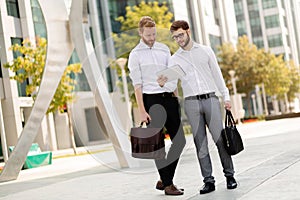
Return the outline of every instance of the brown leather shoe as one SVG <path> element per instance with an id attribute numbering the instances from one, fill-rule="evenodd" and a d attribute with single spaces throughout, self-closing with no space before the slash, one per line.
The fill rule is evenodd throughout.
<path id="1" fill-rule="evenodd" d="M 156 185 L 156 189 L 160 190 L 164 190 L 165 188 L 165 187 L 162 182 L 163 181 L 159 180 Z"/>
<path id="2" fill-rule="evenodd" d="M 165 187 L 161 180 L 159 180 L 158 182 L 157 180 L 156 189 L 159 190 L 164 190 L 165 188 Z M 183 188 L 179 188 L 179 190 L 184 191 L 184 189 Z M 176 185 L 175 187 L 177 187 Z"/>
<path id="3" fill-rule="evenodd" d="M 165 187 L 164 192 L 165 190 L 165 195 L 183 195 L 184 193 L 182 190 L 178 189 L 177 188 L 173 183 L 172 185 Z"/>

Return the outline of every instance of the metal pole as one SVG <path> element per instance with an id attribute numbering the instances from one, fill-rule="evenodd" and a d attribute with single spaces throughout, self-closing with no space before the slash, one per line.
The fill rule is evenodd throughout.
<path id="1" fill-rule="evenodd" d="M 268 111 L 267 102 L 266 96 L 264 83 L 262 83 L 262 90 L 263 100 L 265 111 L 265 115 L 269 115 Z"/>

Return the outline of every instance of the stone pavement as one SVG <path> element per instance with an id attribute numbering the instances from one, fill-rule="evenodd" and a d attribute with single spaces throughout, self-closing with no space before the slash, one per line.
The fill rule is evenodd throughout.
<path id="1" fill-rule="evenodd" d="M 240 199 L 247 200 L 300 199 L 300 118 L 292 118 L 251 123 L 238 125 L 238 129 L 242 135 L 245 147 L 244 151 L 233 157 L 236 172 L 235 176 L 238 182 L 238 188 L 234 190 L 227 190 L 218 155 L 215 147 L 210 140 L 210 146 L 214 172 L 216 180 L 216 191 L 202 196 L 198 193 L 203 184 L 191 135 L 187 135 L 187 144 L 179 163 L 174 182 L 185 189 L 185 194 L 181 196 L 165 196 L 163 192 L 154 189 L 158 176 L 152 160 L 142 160 L 139 168 L 121 169 L 118 164 L 116 156 L 110 144 L 103 145 L 95 153 L 76 156 L 67 156 L 54 159 L 52 165 L 35 168 L 21 171 L 19 178 L 15 181 L 0 183 L 0 199 L 11 200 L 22 199 L 27 200 L 67 200 L 88 199 L 92 200 L 109 199 L 150 199 L 191 199 L 231 200 Z"/>

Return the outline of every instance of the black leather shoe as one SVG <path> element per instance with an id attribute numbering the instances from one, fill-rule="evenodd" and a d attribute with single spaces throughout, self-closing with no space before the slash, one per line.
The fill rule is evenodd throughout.
<path id="1" fill-rule="evenodd" d="M 227 184 L 227 189 L 235 189 L 237 187 L 237 183 L 234 177 L 226 177 L 227 182 L 226 180 Z"/>
<path id="2" fill-rule="evenodd" d="M 206 183 L 205 183 L 204 187 L 200 190 L 200 194 L 204 194 L 209 193 L 215 190 L 215 184 L 213 183 L 208 182 Z"/>
<path id="3" fill-rule="evenodd" d="M 158 182 L 157 180 L 156 189 L 159 190 L 164 190 L 165 188 L 165 187 L 161 180 L 159 180 Z M 184 189 L 183 188 L 179 188 L 179 190 L 184 191 Z"/>

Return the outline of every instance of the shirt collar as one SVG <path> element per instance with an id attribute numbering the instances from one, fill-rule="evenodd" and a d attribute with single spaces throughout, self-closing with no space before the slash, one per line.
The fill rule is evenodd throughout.
<path id="1" fill-rule="evenodd" d="M 193 44 L 193 45 L 191 49 L 189 50 L 184 50 L 184 49 L 180 47 L 179 50 L 178 54 L 179 53 L 188 52 L 195 48 L 201 47 L 199 46 L 201 45 L 197 43 L 193 41 L 192 40 Z"/>
<path id="2" fill-rule="evenodd" d="M 146 44 L 145 43 L 141 38 L 140 40 L 140 47 L 143 48 L 147 48 L 151 49 L 157 47 L 157 43 L 155 41 L 152 47 L 150 47 Z"/>

